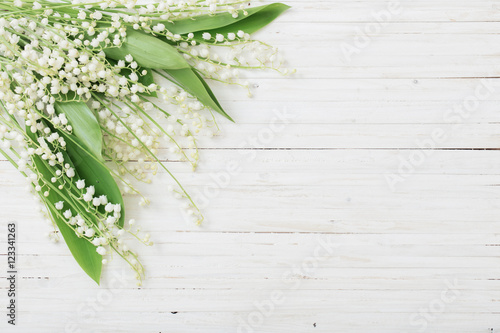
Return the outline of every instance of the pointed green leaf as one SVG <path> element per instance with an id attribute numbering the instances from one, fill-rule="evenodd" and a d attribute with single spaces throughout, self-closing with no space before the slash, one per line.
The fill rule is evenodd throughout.
<path id="1" fill-rule="evenodd" d="M 189 68 L 190 69 L 175 70 L 171 70 L 165 71 L 172 80 L 174 82 L 190 94 L 198 99 L 202 103 L 206 106 L 211 108 L 233 122 L 233 119 L 224 111 L 213 93 L 208 85 L 200 75 L 193 69 Z"/>
<path id="2" fill-rule="evenodd" d="M 66 142 L 66 152 L 71 160 L 77 173 L 81 179 L 84 179 L 87 186 L 93 185 L 95 188 L 96 194 L 105 194 L 110 202 L 114 204 L 120 204 L 122 208 L 120 217 L 118 224 L 123 227 L 125 218 L 124 203 L 120 190 L 115 180 L 109 171 L 104 165 L 102 161 L 96 159 L 91 152 L 87 150 L 82 142 L 75 136 L 60 132 L 60 135 L 63 136 Z"/>
<path id="3" fill-rule="evenodd" d="M 222 113 L 225 117 L 234 122 L 234 121 L 230 116 L 225 113 L 216 97 L 209 86 L 200 74 L 196 69 L 193 69 L 194 74 L 196 75 L 198 79 L 203 85 L 207 93 L 214 103 L 218 108 L 221 111 L 215 110 Z"/>
<path id="4" fill-rule="evenodd" d="M 195 33 L 195 39 L 202 40 L 202 33 L 207 32 L 214 36 L 217 34 L 221 34 L 225 36 L 229 33 L 236 33 L 240 30 L 244 31 L 245 33 L 252 34 L 261 29 L 273 21 L 285 11 L 291 7 L 280 3 L 275 3 L 266 6 L 256 7 L 261 9 L 250 15 L 247 16 L 243 19 L 234 23 L 213 29 L 205 30 Z"/>
<path id="5" fill-rule="evenodd" d="M 202 15 L 191 18 L 177 20 L 172 22 L 166 21 L 154 21 L 153 24 L 162 23 L 166 26 L 166 29 L 175 34 L 186 34 L 192 32 L 198 32 L 215 31 L 220 28 L 235 24 L 238 22 L 248 20 L 251 16 L 267 17 L 268 21 L 266 24 L 264 20 L 260 22 L 260 28 L 269 23 L 281 13 L 290 7 L 280 3 L 272 4 L 245 9 L 248 15 L 244 15 L 241 9 L 237 18 L 234 18 L 231 14 L 227 12 L 210 15 Z M 236 27 L 236 31 L 241 30 L 247 31 Z"/>
<path id="6" fill-rule="evenodd" d="M 79 238 L 71 228 L 66 224 L 64 220 L 60 218 L 54 208 L 55 204 L 60 201 L 65 201 L 62 196 L 52 189 L 47 197 L 42 198 L 52 204 L 47 206 L 50 213 L 65 241 L 71 253 L 79 265 L 86 273 L 90 277 L 98 284 L 100 283 L 100 279 L 102 268 L 102 256 L 96 252 L 96 247 L 84 238 Z M 33 162 L 45 181 L 50 183 L 53 175 L 39 155 L 32 155 Z M 62 181 L 58 179 L 55 183 L 51 183 L 56 187 L 63 184 Z M 32 139 L 36 141 L 36 135 L 32 133 L 28 130 L 27 132 Z M 65 162 L 72 164 L 70 158 L 63 153 L 65 156 Z M 69 200 L 73 200 L 68 196 Z"/>
<path id="7" fill-rule="evenodd" d="M 109 202 L 116 204 L 120 204 L 122 208 L 121 216 L 117 224 L 123 227 L 125 216 L 123 199 L 120 191 L 114 179 L 101 160 L 95 157 L 91 151 L 89 151 L 81 140 L 75 136 L 61 131 L 57 132 L 66 140 L 66 151 L 60 150 L 64 157 L 65 162 L 75 169 L 74 181 L 84 179 L 87 186 L 94 185 L 96 194 L 100 195 L 105 194 L 108 198 Z M 54 209 L 49 206 L 49 210 L 73 256 L 78 263 L 87 274 L 95 281 L 99 284 L 102 267 L 102 256 L 97 253 L 95 246 L 83 238 L 79 238 L 71 228 L 59 217 Z M 39 156 L 34 155 L 33 160 L 37 168 L 47 181 L 51 183 L 51 179 L 53 175 L 48 167 Z M 46 200 L 54 206 L 56 202 L 72 200 L 71 196 L 52 190 Z M 87 216 L 96 226 L 98 222 L 93 215 L 86 212 L 80 212 L 80 214 Z M 32 140 L 36 140 L 36 135 L 27 130 Z M 58 179 L 56 183 L 52 183 L 56 187 L 64 184 Z M 80 194 L 72 192 L 76 197 Z M 101 206 L 101 212 L 105 211 Z"/>
<path id="8" fill-rule="evenodd" d="M 151 35 L 131 29 L 127 29 L 127 37 L 120 47 L 107 48 L 104 51 L 107 57 L 116 60 L 121 60 L 125 59 L 125 56 L 130 54 L 140 67 L 158 69 L 180 69 L 189 68 L 189 65 L 182 55 L 176 50 L 176 48 L 161 40 Z"/>
<path id="9" fill-rule="evenodd" d="M 92 154 L 102 160 L 102 134 L 100 126 L 94 114 L 84 102 L 55 102 L 55 109 L 57 114 L 64 113 L 66 116 L 73 129 L 73 133 L 85 146 Z"/>

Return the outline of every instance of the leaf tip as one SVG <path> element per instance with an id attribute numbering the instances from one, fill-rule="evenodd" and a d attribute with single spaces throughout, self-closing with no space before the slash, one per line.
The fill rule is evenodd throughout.
<path id="1" fill-rule="evenodd" d="M 275 3 L 270 5 L 271 6 L 273 6 L 277 8 L 282 12 L 286 11 L 287 10 L 292 8 L 293 7 L 286 4 L 282 3 Z"/>
<path id="2" fill-rule="evenodd" d="M 88 274 L 92 279 L 93 280 L 97 283 L 98 286 L 100 286 L 101 272 L 100 268 L 98 271 L 92 273 L 95 273 L 93 274 Z"/>

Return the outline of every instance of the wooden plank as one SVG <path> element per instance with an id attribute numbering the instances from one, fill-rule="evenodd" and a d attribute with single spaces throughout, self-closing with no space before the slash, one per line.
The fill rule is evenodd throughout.
<path id="1" fill-rule="evenodd" d="M 106 266 L 101 288 L 85 277 L 63 244 L 51 244 L 44 234 L 52 231 L 38 212 L 21 176 L 0 158 L 0 261 L 5 262 L 6 252 L 5 225 L 11 219 L 19 223 L 19 326 L 13 330 L 1 319 L 0 332 L 201 332 L 205 333 L 248 332 L 386 332 L 494 333 L 500 330 L 499 310 L 500 284 L 498 219 L 500 206 L 500 161 L 498 133 L 500 94 L 498 58 L 500 51 L 500 2 L 495 0 L 398 1 L 400 12 L 386 16 L 390 0 L 288 0 L 293 9 L 256 36 L 280 48 L 296 75 L 284 78 L 273 72 L 242 73 L 255 97 L 248 99 L 246 91 L 213 83 L 215 93 L 237 124 L 219 120 L 221 131 L 215 138 L 199 138 L 201 164 L 195 173 L 168 152 L 163 143 L 158 154 L 201 205 L 207 221 L 200 228 L 189 221 L 165 188 L 172 180 L 161 171 L 152 185 L 136 185 L 152 202 L 148 208 L 139 208 L 136 197 L 127 197 L 128 218 L 135 218 L 156 244 L 148 248 L 130 239 L 130 246 L 138 251 L 148 273 L 143 287 L 137 288 L 131 270 L 117 257 Z M 361 36 L 369 39 L 368 45 L 348 58 L 343 48 Z M 5 293 L 8 286 L 4 267 L 0 269 L 0 293 Z M 268 303 L 275 292 L 282 293 L 283 303 Z M 228 164 L 236 160 L 238 172 L 228 173 Z M 447 138 L 436 140 L 435 131 L 441 131 Z M 291 116 L 277 121 L 277 111 Z M 285 125 L 272 129 L 272 124 Z"/>

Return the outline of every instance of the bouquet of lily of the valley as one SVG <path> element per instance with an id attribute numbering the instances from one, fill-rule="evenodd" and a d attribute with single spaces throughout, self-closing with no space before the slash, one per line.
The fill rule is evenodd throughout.
<path id="1" fill-rule="evenodd" d="M 148 245 L 152 244 L 149 235 L 141 233 L 132 220 L 126 222 L 123 195 L 137 193 L 130 178 L 150 183 L 149 175 L 162 167 L 177 184 L 171 189 L 177 197 L 183 199 L 194 222 L 201 223 L 203 216 L 187 192 L 156 155 L 162 140 L 168 145 L 170 157 L 185 161 L 195 168 L 198 162 L 197 139 L 198 135 L 212 135 L 217 129 L 215 112 L 231 120 L 210 89 L 205 79 L 246 86 L 238 77 L 240 69 L 273 69 L 286 74 L 276 48 L 252 39 L 250 35 L 271 22 L 289 7 L 280 3 L 248 8 L 248 1 L 232 0 L 165 0 L 156 3 L 138 4 L 133 0 L 113 0 L 86 2 L 63 0 L 3 0 L 0 4 L 0 153 L 26 177 L 33 192 L 42 205 L 42 210 L 54 227 L 51 237 L 56 241 L 61 234 L 76 261 L 89 276 L 99 284 L 103 264 L 112 253 L 119 254 L 135 271 L 140 282 L 145 272 L 135 252 L 129 249 L 123 240 L 125 236 L 131 235 Z M 149 201 L 142 196 L 140 204 L 145 205 Z"/>

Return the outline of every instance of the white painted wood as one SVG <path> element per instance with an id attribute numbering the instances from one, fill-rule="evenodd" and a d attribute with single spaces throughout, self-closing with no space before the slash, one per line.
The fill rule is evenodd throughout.
<path id="1" fill-rule="evenodd" d="M 19 326 L 12 330 L 1 318 L 0 332 L 205 332 L 223 333 L 240 332 L 404 332 L 477 333 L 500 332 L 499 301 L 500 297 L 499 236 L 500 197 L 499 108 L 500 1 L 470 0 L 400 1 L 401 13 L 392 17 L 378 32 L 368 34 L 371 43 L 348 61 L 340 45 L 352 42 L 358 32 L 375 22 L 372 14 L 386 9 L 390 1 L 375 0 L 365 1 L 337 0 L 309 1 L 289 0 L 294 8 L 258 36 L 282 49 L 291 66 L 299 70 L 295 77 L 281 77 L 272 72 L 246 74 L 255 96 L 250 101 L 243 91 L 214 84 L 215 92 L 238 123 L 220 122 L 222 133 L 216 138 L 200 140 L 202 160 L 197 173 L 175 160 L 165 163 L 203 205 L 207 220 L 200 228 L 188 222 L 179 210 L 179 203 L 164 192 L 171 180 L 161 171 L 152 185 L 140 187 L 153 202 L 147 209 L 139 208 L 134 198 L 127 199 L 130 217 L 135 217 L 156 243 L 152 248 L 135 244 L 148 273 L 144 286 L 138 289 L 126 265 L 117 258 L 108 265 L 99 288 L 81 272 L 63 244 L 51 244 L 43 234 L 50 231 L 24 190 L 24 182 L 5 160 L 0 160 L 0 293 L 1 307 L 5 309 L 5 230 L 7 221 L 16 220 L 19 227 Z M 266 137 L 277 110 L 292 115 L 283 128 Z M 492 92 L 468 109 L 471 95 L 486 85 Z M 240 167 L 225 183 L 227 164 L 235 160 Z M 162 149 L 159 155 L 166 160 L 171 156 Z M 436 131 L 443 134 L 439 140 L 432 139 Z M 277 292 L 281 301 L 270 303 Z M 468 111 L 460 117 L 457 109 Z"/>

